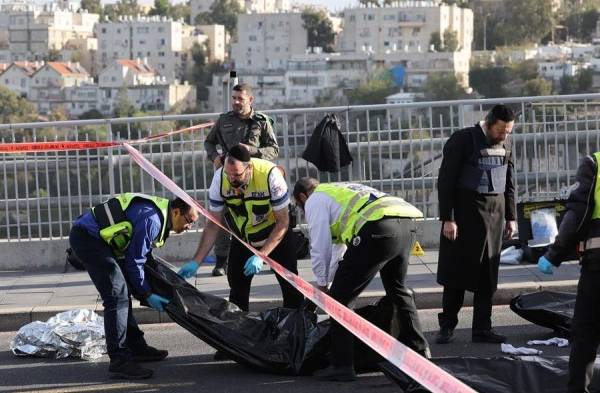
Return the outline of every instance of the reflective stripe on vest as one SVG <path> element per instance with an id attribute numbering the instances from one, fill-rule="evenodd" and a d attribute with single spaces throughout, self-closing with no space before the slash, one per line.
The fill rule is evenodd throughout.
<path id="1" fill-rule="evenodd" d="M 153 247 L 161 247 L 164 243 L 167 232 L 167 224 L 169 205 L 169 200 L 164 198 L 157 197 L 139 193 L 127 193 L 114 196 L 108 201 L 98 205 L 91 210 L 94 215 L 98 220 L 96 209 L 101 207 L 110 225 L 99 228 L 99 234 L 102 239 L 111 246 L 117 255 L 122 255 L 127 248 L 131 239 L 133 232 L 132 223 L 127 220 L 125 216 L 125 211 L 134 200 L 141 199 L 153 203 L 160 213 L 161 221 L 161 228 L 159 236 L 153 242 Z M 114 206 L 113 201 L 118 201 L 119 211 L 112 211 L 109 205 Z M 115 217 L 113 213 L 117 213 L 119 217 Z"/>
<path id="2" fill-rule="evenodd" d="M 270 172 L 278 166 L 266 160 L 251 158 L 252 171 L 249 183 L 243 191 L 238 191 L 232 187 L 224 171 L 221 174 L 221 197 L 225 200 L 225 204 L 232 217 L 235 228 L 239 235 L 255 247 L 261 247 L 269 236 L 275 223 L 275 218 L 271 204 L 271 197 L 268 180 Z"/>
<path id="3" fill-rule="evenodd" d="M 594 208 L 592 213 L 591 220 L 600 219 L 600 168 L 599 170 L 600 162 L 600 152 L 596 152 L 594 155 L 596 163 L 596 177 L 594 193 Z"/>
<path id="4" fill-rule="evenodd" d="M 322 192 L 328 195 L 341 205 L 343 209 L 338 218 L 330 227 L 333 240 L 337 243 L 348 243 L 359 231 L 366 222 L 379 220 L 384 217 L 396 217 L 415 218 L 424 216 L 419 210 L 402 199 L 388 195 L 370 187 L 359 184 L 347 183 L 331 183 L 318 185 L 314 192 Z"/>

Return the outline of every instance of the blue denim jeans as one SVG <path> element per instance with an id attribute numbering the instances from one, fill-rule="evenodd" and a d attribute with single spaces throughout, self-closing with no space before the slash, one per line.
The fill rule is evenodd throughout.
<path id="1" fill-rule="evenodd" d="M 90 235 L 85 228 L 74 226 L 71 230 L 69 238 L 71 247 L 75 253 L 81 260 L 86 268 L 91 279 L 103 300 L 104 312 L 104 324 L 108 356 L 112 361 L 129 360 L 132 356 L 132 352 L 142 348 L 147 345 L 132 313 L 132 306 L 130 292 L 123 271 L 109 246 L 105 242 Z"/>

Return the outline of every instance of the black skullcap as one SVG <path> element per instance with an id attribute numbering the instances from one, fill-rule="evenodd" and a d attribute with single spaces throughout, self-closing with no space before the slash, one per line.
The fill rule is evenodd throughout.
<path id="1" fill-rule="evenodd" d="M 232 157 L 242 162 L 250 162 L 251 157 L 250 154 L 249 150 L 245 147 L 239 144 L 238 144 L 229 149 L 228 154 L 228 156 Z"/>

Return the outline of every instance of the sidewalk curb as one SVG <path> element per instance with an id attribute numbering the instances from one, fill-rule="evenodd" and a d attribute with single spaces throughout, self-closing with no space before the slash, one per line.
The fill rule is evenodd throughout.
<path id="1" fill-rule="evenodd" d="M 90 305 L 18 307 L 0 311 L 0 332 L 15 331 L 21 327 L 33 321 L 44 321 L 60 312 L 76 308 L 88 308 L 102 314 L 102 305 L 98 303 Z M 493 297 L 493 305 L 506 305 L 510 303 L 511 299 L 520 294 L 544 290 L 576 293 L 578 280 L 565 280 L 563 281 L 550 281 L 540 284 L 534 282 L 513 284 L 501 284 Z M 415 302 L 418 309 L 441 309 L 442 287 L 434 288 L 421 288 L 414 291 Z M 134 314 L 139 324 L 151 324 L 173 322 L 166 313 L 156 311 L 150 308 L 134 305 Z M 250 298 L 250 307 L 252 311 L 262 311 L 269 308 L 281 306 L 281 299 L 276 298 L 270 299 L 254 299 Z M 368 292 L 357 299 L 356 306 L 360 306 L 374 303 L 384 295 L 384 291 Z M 464 306 L 472 306 L 472 294 L 467 291 Z"/>

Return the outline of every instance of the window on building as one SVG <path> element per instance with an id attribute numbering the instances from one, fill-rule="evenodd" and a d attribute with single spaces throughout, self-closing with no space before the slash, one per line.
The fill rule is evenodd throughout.
<path id="1" fill-rule="evenodd" d="M 139 40 L 139 44 L 141 45 L 145 45 L 146 43 L 146 41 L 144 40 Z"/>
<path id="2" fill-rule="evenodd" d="M 386 21 L 391 21 L 395 20 L 395 15 L 391 14 L 386 14 L 388 15 L 384 15 L 383 19 Z"/>
<path id="3" fill-rule="evenodd" d="M 257 39 L 255 35 L 249 35 L 248 39 L 250 40 L 248 41 L 256 41 Z"/>
<path id="4" fill-rule="evenodd" d="M 350 15 L 349 20 L 351 22 L 355 22 L 356 18 L 356 16 L 354 15 Z"/>
<path id="5" fill-rule="evenodd" d="M 101 31 L 101 33 L 105 33 L 104 34 L 107 32 L 106 28 L 102 28 Z"/>
<path id="6" fill-rule="evenodd" d="M 412 35 L 414 36 L 417 36 L 420 32 L 422 30 L 418 27 L 414 28 L 413 29 Z"/>
<path id="7" fill-rule="evenodd" d="M 158 56 L 160 57 L 164 57 L 165 56 L 165 52 L 158 52 Z"/>
<path id="8" fill-rule="evenodd" d="M 166 43 L 166 39 L 162 38 L 164 39 L 160 39 L 160 45 L 165 45 Z"/>

